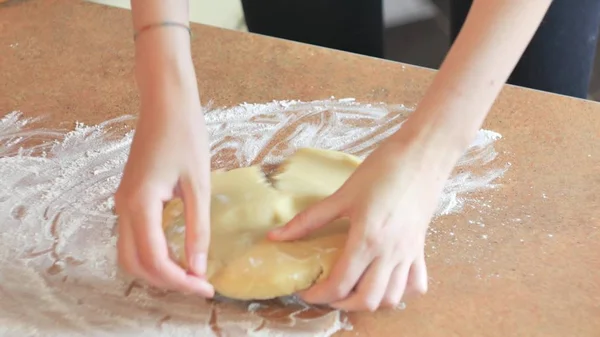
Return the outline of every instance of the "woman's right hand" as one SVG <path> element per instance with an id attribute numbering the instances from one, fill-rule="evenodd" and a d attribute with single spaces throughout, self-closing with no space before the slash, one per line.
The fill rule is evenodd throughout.
<path id="1" fill-rule="evenodd" d="M 137 78 L 141 96 L 141 109 L 129 156 L 120 185 L 115 196 L 115 206 L 119 221 L 118 253 L 120 265 L 129 273 L 159 288 L 194 293 L 207 297 L 214 296 L 214 290 L 205 277 L 210 234 L 210 158 L 208 138 L 193 66 L 191 59 L 174 62 L 168 58 L 162 59 L 155 53 L 142 55 L 136 62 Z M 184 270 L 170 258 L 167 243 L 162 227 L 162 214 L 164 202 L 174 198 L 176 189 L 185 203 L 186 237 L 186 253 L 190 267 L 189 271 Z"/>

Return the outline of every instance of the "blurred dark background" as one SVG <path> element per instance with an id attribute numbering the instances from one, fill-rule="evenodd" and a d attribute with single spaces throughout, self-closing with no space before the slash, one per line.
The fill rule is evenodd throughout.
<path id="1" fill-rule="evenodd" d="M 385 57 L 388 59 L 435 69 L 438 69 L 449 48 L 449 0 L 382 0 L 383 5 L 385 28 L 384 40 L 386 52 Z M 190 5 L 190 17 L 191 21 L 237 30 L 247 31 L 240 0 L 191 0 Z M 588 94 L 589 99 L 600 101 L 600 58 L 596 54 L 595 63 L 595 69 L 593 73 Z M 129 8 L 130 0 L 86 0 L 124 8 Z M 8 2 L 17 2 L 23 0 L 8 0 Z"/>
<path id="2" fill-rule="evenodd" d="M 411 15 L 406 16 L 395 22 L 388 22 L 385 35 L 386 58 L 393 60 L 431 68 L 438 69 L 449 47 L 449 8 L 447 0 L 421 0 L 422 7 Z M 589 89 L 588 98 L 600 102 L 600 59 L 597 54 L 595 60 L 594 71 Z M 386 15 L 390 15 L 389 11 L 395 9 L 388 6 L 386 10 Z M 403 0 L 395 0 L 397 4 Z M 398 8 L 398 10 L 406 10 L 406 8 Z M 390 6 L 394 3 L 390 1 Z"/>

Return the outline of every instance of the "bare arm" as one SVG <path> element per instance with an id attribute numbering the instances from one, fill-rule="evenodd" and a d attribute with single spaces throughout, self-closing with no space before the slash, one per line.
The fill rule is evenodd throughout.
<path id="1" fill-rule="evenodd" d="M 435 211 L 447 178 L 455 164 L 475 135 L 508 77 L 534 34 L 552 0 L 475 0 L 462 32 L 415 112 L 398 132 L 383 142 L 361 164 L 341 188 L 329 197 L 305 210 L 282 228 L 273 232 L 271 238 L 278 240 L 290 240 L 297 239 L 337 218 L 348 217 L 351 224 L 346 245 L 327 278 L 301 294 L 303 299 L 310 303 L 327 303 L 333 307 L 345 310 L 374 310 L 380 307 L 393 307 L 398 305 L 406 295 L 426 293 L 428 280 L 424 249 L 427 228 Z"/>
<path id="2" fill-rule="evenodd" d="M 135 132 L 121 182 L 115 196 L 115 207 L 119 220 L 119 236 L 117 246 L 120 265 L 133 276 L 143 279 L 157 287 L 194 293 L 209 297 L 214 296 L 214 290 L 205 278 L 206 260 L 210 237 L 210 161 L 209 144 L 191 55 L 188 13 L 188 0 L 131 0 L 134 29 L 139 33 L 135 42 L 135 75 L 140 95 L 140 110 Z M 184 270 L 171 259 L 162 227 L 163 203 L 174 198 L 176 188 L 184 202 L 185 224 L 185 254 L 189 270 Z M 166 21 L 184 26 L 164 25 Z"/>
<path id="3" fill-rule="evenodd" d="M 147 30 L 140 34 L 135 44 L 136 79 L 142 96 L 155 94 L 157 90 L 168 90 L 167 85 L 190 86 L 196 90 L 196 78 L 191 56 L 190 37 L 188 31 L 180 27 L 170 26 L 172 27 L 159 27 Z M 188 1 L 180 0 L 131 0 L 133 25 L 136 32 L 148 25 L 168 21 L 189 25 L 189 6 Z"/>
<path id="4" fill-rule="evenodd" d="M 403 128 L 409 129 L 392 137 L 416 139 L 423 141 L 425 147 L 439 153 L 435 148 L 445 148 L 448 152 L 450 162 L 456 160 L 472 140 L 480 127 L 498 95 L 534 34 L 551 4 L 551 0 L 475 0 L 461 32 L 448 54 L 433 82 L 423 98 L 417 110 Z"/>

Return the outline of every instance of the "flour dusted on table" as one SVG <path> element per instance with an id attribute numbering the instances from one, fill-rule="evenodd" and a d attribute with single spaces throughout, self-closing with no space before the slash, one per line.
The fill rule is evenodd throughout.
<path id="1" fill-rule="evenodd" d="M 120 273 L 116 263 L 115 217 L 112 211 L 113 199 L 128 153 L 133 133 L 122 125 L 134 117 L 125 116 L 93 126 L 78 125 L 71 131 L 41 129 L 39 120 L 26 118 L 14 111 L 0 120 L 0 263 L 0 336 L 72 336 L 76 335 L 117 336 L 133 335 L 160 336 L 328 336 L 347 326 L 343 313 L 305 305 L 294 299 L 286 298 L 275 301 L 247 303 L 223 300 L 207 301 L 200 298 L 145 288 Z M 274 165 L 301 147 L 313 147 L 343 151 L 363 158 L 373 150 L 377 143 L 399 129 L 411 110 L 401 105 L 361 104 L 351 99 L 311 101 L 279 101 L 263 104 L 243 104 L 229 108 L 207 109 L 206 118 L 211 140 L 212 168 L 226 169 L 255 164 Z M 465 154 L 445 188 L 436 216 L 458 212 L 466 204 L 478 201 L 469 198 L 469 192 L 494 187 L 493 182 L 504 173 L 508 166 L 495 163 L 496 155 L 493 145 L 501 135 L 482 129 Z"/>

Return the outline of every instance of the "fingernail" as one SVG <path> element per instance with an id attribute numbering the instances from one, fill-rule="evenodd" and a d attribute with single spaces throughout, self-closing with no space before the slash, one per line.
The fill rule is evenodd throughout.
<path id="1" fill-rule="evenodd" d="M 194 272 L 203 276 L 206 272 L 207 267 L 206 266 L 206 261 L 207 257 L 205 253 L 201 253 L 195 255 L 193 260 Z"/>

